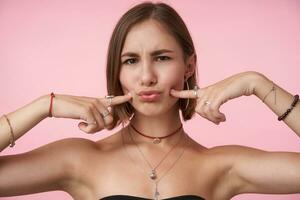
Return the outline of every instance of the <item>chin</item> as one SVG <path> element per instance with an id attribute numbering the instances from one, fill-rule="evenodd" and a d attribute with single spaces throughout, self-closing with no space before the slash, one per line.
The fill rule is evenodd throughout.
<path id="1" fill-rule="evenodd" d="M 161 102 L 133 102 L 132 105 L 134 108 L 136 113 L 138 113 L 145 116 L 152 117 L 157 117 L 165 114 L 172 111 L 174 109 L 178 110 L 178 106 L 176 104 L 177 101 L 175 100 L 167 100 L 169 101 Z"/>
<path id="2" fill-rule="evenodd" d="M 135 110 L 136 114 L 137 114 L 149 117 L 157 117 L 165 113 L 163 110 L 155 108 L 156 109 L 146 108 L 139 108 Z"/>

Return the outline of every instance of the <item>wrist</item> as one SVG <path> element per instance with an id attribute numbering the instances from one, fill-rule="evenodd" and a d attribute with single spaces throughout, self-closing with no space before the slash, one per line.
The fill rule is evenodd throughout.
<path id="1" fill-rule="evenodd" d="M 39 109 L 41 118 L 44 119 L 48 117 L 49 115 L 49 111 L 50 99 L 50 95 L 48 94 L 46 95 L 44 95 L 38 98 L 36 101 L 38 108 Z"/>
<path id="2" fill-rule="evenodd" d="M 245 96 L 249 96 L 253 94 L 256 95 L 256 90 L 260 83 L 259 83 L 263 77 L 263 75 L 257 72 L 253 71 L 245 71 L 247 72 L 242 72 L 241 75 L 243 81 L 242 82 L 244 90 L 244 94 Z"/>
<path id="3" fill-rule="evenodd" d="M 252 88 L 253 94 L 257 96 L 258 98 L 262 99 L 264 94 L 266 94 L 266 90 L 267 91 L 269 90 L 271 86 L 271 82 L 267 77 L 262 74 L 257 72 L 253 72 L 252 74 L 250 86 Z"/>

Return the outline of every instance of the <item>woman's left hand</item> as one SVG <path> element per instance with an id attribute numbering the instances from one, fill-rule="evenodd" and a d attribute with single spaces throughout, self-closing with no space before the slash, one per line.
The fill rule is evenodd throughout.
<path id="1" fill-rule="evenodd" d="M 253 94 L 254 90 L 255 78 L 262 75 L 260 73 L 252 71 L 248 71 L 246 72 L 238 73 L 214 84 L 203 88 L 198 89 L 195 96 L 195 90 L 185 90 L 179 91 L 172 89 L 170 92 L 171 96 L 178 98 L 186 98 L 197 99 L 197 104 L 195 110 L 198 114 L 207 119 L 218 125 L 220 122 L 224 122 L 226 119 L 225 115 L 219 111 L 221 105 L 228 101 L 228 100 L 236 98 L 244 95 L 248 96 Z"/>

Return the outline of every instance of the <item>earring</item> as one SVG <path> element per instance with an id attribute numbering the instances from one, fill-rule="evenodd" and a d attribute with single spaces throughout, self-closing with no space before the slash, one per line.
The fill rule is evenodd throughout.
<path id="1" fill-rule="evenodd" d="M 187 101 L 185 108 L 185 110 L 187 110 L 189 103 L 189 98 L 187 98 L 186 103 Z M 187 89 L 188 90 L 190 90 L 188 81 L 186 79 L 185 81 Z"/>

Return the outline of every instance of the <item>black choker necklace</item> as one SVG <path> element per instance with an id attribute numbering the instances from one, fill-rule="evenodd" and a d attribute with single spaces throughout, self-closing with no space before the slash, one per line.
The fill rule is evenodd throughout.
<path id="1" fill-rule="evenodd" d="M 182 128 L 182 123 L 179 128 L 174 131 L 170 134 L 162 137 L 154 137 L 146 135 L 139 131 L 130 123 L 130 128 L 131 126 L 133 130 L 134 128 L 134 132 L 135 131 L 139 134 L 145 137 L 153 139 L 153 143 L 155 144 L 159 144 L 160 143 L 162 139 L 169 137 L 175 134 L 181 130 Z"/>

